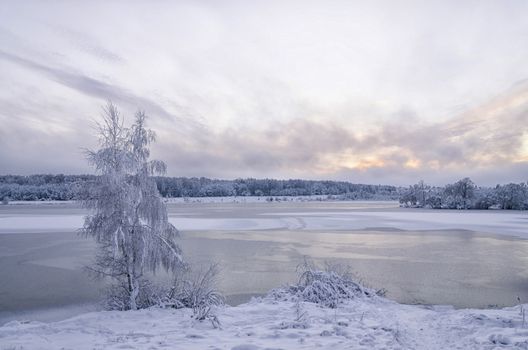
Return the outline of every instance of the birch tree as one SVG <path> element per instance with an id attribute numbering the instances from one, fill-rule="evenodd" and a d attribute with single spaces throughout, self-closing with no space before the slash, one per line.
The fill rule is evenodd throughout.
<path id="1" fill-rule="evenodd" d="M 98 126 L 100 149 L 87 151 L 87 158 L 99 175 L 95 183 L 90 189 L 88 197 L 84 202 L 85 206 L 92 210 L 85 220 L 82 232 L 85 236 L 93 237 L 98 244 L 99 248 L 95 264 L 92 268 L 96 273 L 113 279 L 113 297 L 117 296 L 119 304 L 113 308 L 130 309 L 135 310 L 143 305 L 144 295 L 149 285 L 147 275 L 161 269 L 168 271 L 174 271 L 183 265 L 181 251 L 175 240 L 177 236 L 177 229 L 168 222 L 167 211 L 152 176 L 164 174 L 166 167 L 163 162 L 149 159 L 150 154 L 149 145 L 155 141 L 155 133 L 145 127 L 146 116 L 144 112 L 138 111 L 131 127 L 125 127 L 123 119 L 115 106 L 110 103 L 104 108 L 102 121 Z"/>

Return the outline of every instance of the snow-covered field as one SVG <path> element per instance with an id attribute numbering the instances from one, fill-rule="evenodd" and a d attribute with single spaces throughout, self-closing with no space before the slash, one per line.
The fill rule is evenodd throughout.
<path id="1" fill-rule="evenodd" d="M 320 201 L 325 201 L 329 199 L 329 195 L 313 195 L 309 196 L 272 196 L 268 197 L 264 196 L 238 196 L 216 197 L 186 197 L 166 198 L 165 203 L 259 203 L 271 201 L 288 202 L 297 202 Z"/>
<path id="2" fill-rule="evenodd" d="M 523 325 L 520 306 L 498 310 L 455 310 L 449 307 L 426 307 L 402 305 L 382 298 L 359 298 L 345 303 L 337 309 L 324 308 L 310 303 L 277 302 L 272 300 L 254 300 L 246 304 L 235 307 L 225 307 L 217 312 L 222 327 L 216 330 L 209 321 L 194 321 L 189 309 L 173 310 L 161 309 L 121 312 L 101 312 L 89 313 L 56 323 L 22 322 L 12 322 L 0 328 L 0 349 L 26 349 L 30 350 L 47 349 L 215 349 L 247 350 L 266 349 L 455 349 L 528 349 L 528 325 Z"/>
<path id="3" fill-rule="evenodd" d="M 170 204 L 193 203 L 262 203 L 271 201 L 288 202 L 299 202 L 322 201 L 326 201 L 332 199 L 327 195 L 311 195 L 309 196 L 273 196 L 269 197 L 263 196 L 229 196 L 221 197 L 223 196 L 209 197 L 184 197 L 164 198 L 164 202 Z M 7 205 L 37 205 L 41 206 L 52 205 L 67 205 L 77 202 L 73 200 L 61 201 L 56 200 L 36 201 L 24 201 L 9 201 Z"/>

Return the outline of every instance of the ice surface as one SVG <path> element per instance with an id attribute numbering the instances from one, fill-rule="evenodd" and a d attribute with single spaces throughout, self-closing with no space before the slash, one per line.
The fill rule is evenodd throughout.
<path id="1" fill-rule="evenodd" d="M 292 230 L 360 230 L 372 228 L 378 228 L 408 230 L 440 230 L 461 229 L 479 232 L 528 238 L 528 211 L 470 210 L 463 211 L 453 210 L 419 210 L 400 208 L 370 208 L 358 210 L 322 211 L 293 212 L 289 211 L 280 212 L 280 207 L 273 212 L 261 213 L 252 217 L 231 217 L 227 214 L 212 218 L 170 216 L 169 221 L 180 230 L 186 231 L 209 230 L 230 230 L 234 231 L 253 230 L 285 229 Z M 21 230 L 34 232 L 61 231 L 71 231 L 82 227 L 83 215 L 29 215 L 0 216 L 0 233 L 14 233 Z"/>

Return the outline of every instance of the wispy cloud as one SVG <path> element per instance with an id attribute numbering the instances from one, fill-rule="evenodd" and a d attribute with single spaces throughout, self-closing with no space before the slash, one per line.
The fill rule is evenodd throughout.
<path id="1" fill-rule="evenodd" d="M 0 50 L 0 58 L 23 66 L 27 68 L 43 74 L 60 84 L 89 96 L 110 100 L 118 104 L 124 104 L 127 106 L 135 106 L 138 108 L 144 109 L 157 116 L 165 119 L 169 122 L 178 123 L 183 132 L 196 128 L 201 127 L 196 121 L 176 114 L 170 113 L 155 102 L 140 96 L 135 95 L 127 90 L 111 84 L 92 78 L 80 73 L 69 71 L 65 69 L 52 67 L 12 54 Z"/>
<path id="2" fill-rule="evenodd" d="M 528 23 L 524 18 L 528 5 L 522 2 L 480 3 L 465 2 L 419 3 L 372 2 L 363 6 L 349 2 L 315 3 L 292 0 L 283 2 L 161 3 L 134 2 L 129 4 L 97 2 L 79 4 L 27 2 L 0 6 L 0 37 L 4 45 L 0 50 L 0 172 L 88 172 L 79 149 L 95 143 L 90 124 L 108 98 L 121 107 L 128 116 L 139 107 L 151 115 L 150 124 L 160 135 L 153 154 L 168 161 L 170 175 L 227 177 L 250 176 L 328 178 L 367 182 L 408 183 L 420 178 L 440 182 L 460 176 L 472 176 L 488 183 L 523 180 L 528 160 L 528 83 L 527 48 Z"/>

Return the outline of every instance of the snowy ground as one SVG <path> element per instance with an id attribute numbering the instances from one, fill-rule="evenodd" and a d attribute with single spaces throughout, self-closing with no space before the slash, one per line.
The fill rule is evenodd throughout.
<path id="1" fill-rule="evenodd" d="M 271 201 L 294 202 L 321 201 L 329 200 L 329 195 L 312 195 L 310 196 L 237 196 L 215 197 L 187 197 L 165 198 L 165 203 L 258 203 Z"/>
<path id="2" fill-rule="evenodd" d="M 325 201 L 329 200 L 329 195 L 312 195 L 310 196 L 273 196 L 269 197 L 263 196 L 236 196 L 214 197 L 186 197 L 164 198 L 164 202 L 169 204 L 190 203 L 255 203 L 268 202 L 271 198 L 273 201 L 288 202 L 298 202 L 321 201 Z M 62 201 L 54 200 L 48 200 L 44 201 L 9 201 L 7 205 L 65 205 L 75 203 L 77 202 L 73 200 Z"/>
<path id="3" fill-rule="evenodd" d="M 226 211 L 221 206 L 230 202 L 216 203 L 222 211 L 222 215 L 214 217 L 204 217 L 200 215 L 200 206 L 208 203 L 178 203 L 178 209 L 187 210 L 187 215 L 178 212 L 169 214 L 171 223 L 183 231 L 226 230 L 235 231 L 258 230 L 347 230 L 382 229 L 415 230 L 469 230 L 477 232 L 528 238 L 528 211 L 472 210 L 436 210 L 399 208 L 395 202 L 337 202 L 336 210 L 319 210 L 313 206 L 307 211 L 283 210 L 293 207 L 290 205 L 282 206 L 276 203 L 256 203 L 258 210 L 244 214 L 239 213 L 244 207 L 231 208 L 232 212 Z M 12 233 L 20 230 L 47 231 L 73 231 L 82 226 L 84 215 L 79 214 L 57 215 L 50 214 L 40 215 L 12 215 L 0 213 L 0 233 Z M 320 207 L 330 207 L 332 202 L 323 202 Z M 347 203 L 352 203 L 358 207 L 346 207 Z M 364 209 L 360 203 L 366 203 Z M 226 199 L 221 197 L 216 200 Z"/>
<path id="4" fill-rule="evenodd" d="M 10 201 L 9 200 L 8 205 L 15 205 L 19 206 L 24 205 L 30 205 L 47 206 L 52 205 L 56 206 L 67 205 L 76 203 L 76 201 L 72 200 L 63 201 L 53 200 L 47 200 L 45 201 Z"/>
<path id="5" fill-rule="evenodd" d="M 256 300 L 237 307 L 225 307 L 217 312 L 222 327 L 216 330 L 209 321 L 199 322 L 192 319 L 190 310 L 172 310 L 154 309 L 131 312 L 98 312 L 86 314 L 56 323 L 12 322 L 0 328 L 0 349 L 32 349 L 220 349 L 243 350 L 270 349 L 503 349 L 528 349 L 528 326 L 523 324 L 519 306 L 500 310 L 455 310 L 449 307 L 426 307 L 402 305 L 382 298 L 351 300 L 336 309 L 323 308 L 311 303 L 301 303 L 299 309 L 295 303 Z"/>

